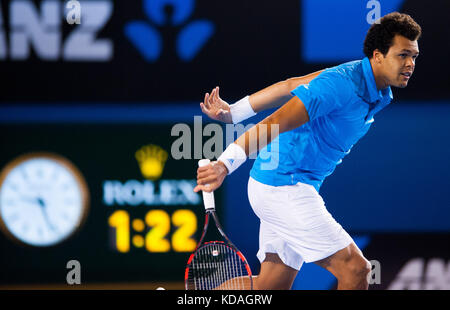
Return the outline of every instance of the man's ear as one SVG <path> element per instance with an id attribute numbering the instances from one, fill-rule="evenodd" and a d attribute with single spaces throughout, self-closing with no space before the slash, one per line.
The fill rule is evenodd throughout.
<path id="1" fill-rule="evenodd" d="M 385 58 L 383 54 L 379 51 L 381 50 L 375 49 L 373 52 L 373 58 L 375 62 L 375 63 L 380 64 L 381 64 L 382 60 Z"/>

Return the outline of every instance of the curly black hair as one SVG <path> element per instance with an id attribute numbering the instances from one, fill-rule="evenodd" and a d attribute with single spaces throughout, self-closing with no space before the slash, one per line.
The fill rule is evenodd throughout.
<path id="1" fill-rule="evenodd" d="M 374 50 L 378 49 L 383 55 L 386 55 L 389 49 L 393 44 L 394 35 L 400 35 L 412 41 L 418 40 L 422 33 L 421 27 L 414 20 L 410 15 L 398 12 L 394 12 L 386 15 L 372 25 L 368 31 L 364 43 L 363 53 L 369 58 L 372 58 Z"/>

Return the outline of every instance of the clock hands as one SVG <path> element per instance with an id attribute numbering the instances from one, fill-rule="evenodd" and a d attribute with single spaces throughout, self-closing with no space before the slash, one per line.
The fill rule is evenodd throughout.
<path id="1" fill-rule="evenodd" d="M 56 232 L 56 229 L 50 221 L 47 212 L 47 208 L 45 202 L 42 198 L 38 197 L 37 196 L 37 201 L 39 206 L 40 206 L 44 216 L 44 218 L 47 224 L 52 231 Z"/>
<path id="2" fill-rule="evenodd" d="M 20 199 L 23 201 L 27 202 L 31 204 L 36 204 L 36 202 L 37 202 L 35 197 L 26 196 L 24 195 L 20 195 Z"/>
<path id="3" fill-rule="evenodd" d="M 37 201 L 37 203 L 41 209 L 44 217 L 44 219 L 49 228 L 54 232 L 58 232 L 54 225 L 50 222 L 47 211 L 47 208 L 45 202 L 41 197 L 40 199 L 41 194 L 37 197 L 33 197 L 25 196 L 22 195 L 21 199 L 35 205 Z M 25 179 L 28 184 L 29 179 L 28 175 L 24 167 L 23 169 L 22 167 L 21 171 L 24 181 Z M 42 170 L 38 170 L 38 173 L 39 177 L 42 177 Z"/>

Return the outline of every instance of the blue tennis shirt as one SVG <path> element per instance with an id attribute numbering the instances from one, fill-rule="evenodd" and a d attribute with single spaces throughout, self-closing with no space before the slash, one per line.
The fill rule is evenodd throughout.
<path id="1" fill-rule="evenodd" d="M 309 116 L 309 122 L 293 130 L 281 134 L 260 152 L 250 173 L 251 177 L 264 184 L 275 186 L 292 185 L 300 182 L 313 185 L 318 192 L 325 178 L 331 174 L 357 141 L 366 134 L 374 120 L 374 115 L 390 103 L 393 97 L 390 87 L 379 91 L 376 86 L 375 80 L 369 59 L 367 57 L 361 60 L 349 62 L 325 70 L 307 85 L 301 85 L 292 91 L 292 95 L 297 96 L 304 104 Z"/>

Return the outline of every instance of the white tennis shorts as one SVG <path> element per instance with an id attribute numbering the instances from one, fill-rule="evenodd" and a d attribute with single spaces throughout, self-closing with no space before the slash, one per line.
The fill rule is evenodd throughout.
<path id="1" fill-rule="evenodd" d="M 259 250 L 257 256 L 261 263 L 264 261 L 266 253 L 276 253 L 285 264 L 299 271 L 304 261 L 308 263 L 323 259 L 350 245 L 353 241 L 349 234 L 335 220 L 327 210 L 322 198 L 312 185 L 301 183 L 283 186 L 270 186 L 259 182 L 250 177 L 248 185 L 248 197 L 253 210 L 260 220 Z"/>

